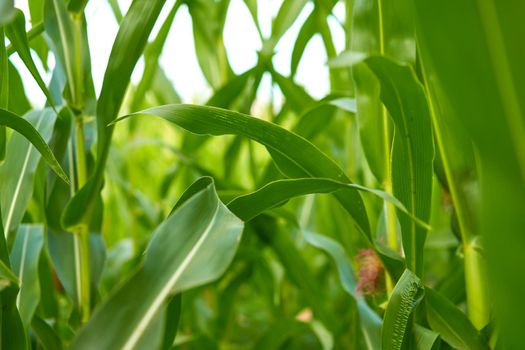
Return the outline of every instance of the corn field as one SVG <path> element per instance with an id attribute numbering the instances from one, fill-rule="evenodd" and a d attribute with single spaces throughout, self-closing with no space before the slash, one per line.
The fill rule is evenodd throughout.
<path id="1" fill-rule="evenodd" d="M 524 349 L 525 234 L 525 2 L 516 0 L 259 0 L 60 0 L 0 0 L 0 347 L 7 350 L 224 349 Z M 208 90 L 188 101 L 171 80 L 173 64 L 159 64 L 164 53 L 187 58 L 189 51 L 166 45 L 183 13 L 189 14 L 195 59 Z M 225 27 L 235 19 L 227 13 L 239 6 L 261 42 L 253 67 L 238 72 L 230 62 L 239 54 L 225 43 Z M 302 85 L 298 76 L 314 40 L 326 61 L 314 69 L 326 72 L 323 81 Z M 104 6 L 111 11 L 111 24 L 86 15 L 86 11 Z M 274 62 L 286 39 L 291 43 L 285 72 Z M 93 59 L 107 37 L 112 43 L 107 64 Z M 278 4 L 266 31 L 260 12 Z M 329 90 L 319 98 L 310 92 L 319 84 Z M 96 87 L 93 71 L 104 71 L 100 88 Z M 103 33 L 110 25 L 118 28 L 115 37 Z M 99 38 L 88 35 L 89 28 L 98 28 Z M 35 93 L 46 101 L 42 107 L 35 103 Z M 265 99 L 260 96 L 263 89 L 272 90 Z M 241 42 L 244 29 L 234 35 Z"/>

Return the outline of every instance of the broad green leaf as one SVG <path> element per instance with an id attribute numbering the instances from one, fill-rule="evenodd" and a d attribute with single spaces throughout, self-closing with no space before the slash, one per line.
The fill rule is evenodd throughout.
<path id="1" fill-rule="evenodd" d="M 370 188 L 355 184 L 342 183 L 330 179 L 322 178 L 295 178 L 289 179 L 277 180 L 266 185 L 255 192 L 237 197 L 228 203 L 228 208 L 244 221 L 248 221 L 265 211 L 281 204 L 295 197 L 313 193 L 331 193 L 343 189 L 351 188 L 360 191 L 371 193 L 393 204 L 400 210 L 410 216 L 419 225 L 428 228 L 428 225 L 410 214 L 401 202 L 389 194 L 383 191 Z"/>
<path id="2" fill-rule="evenodd" d="M 292 166 L 301 173 L 302 177 L 322 177 L 345 183 L 351 183 L 339 166 L 324 154 L 316 147 L 305 139 L 274 124 L 236 112 L 210 107 L 187 105 L 167 105 L 152 108 L 135 114 L 147 114 L 159 116 L 193 133 L 217 135 L 233 134 L 247 137 L 266 146 L 274 158 L 278 156 L 280 161 Z M 347 189 L 334 194 L 344 208 L 349 212 L 362 232 L 370 239 L 370 231 L 365 207 L 359 193 L 353 189 Z"/>
<path id="3" fill-rule="evenodd" d="M 0 202 L 3 209 L 3 219 L 6 235 L 9 236 L 9 232 L 17 227 L 21 220 L 32 194 L 33 184 L 33 179 L 41 154 L 52 168 L 64 181 L 68 181 L 66 176 L 52 152 L 46 143 L 51 137 L 56 115 L 51 109 L 29 112 L 24 119 L 4 110 L 0 110 L 0 123 L 14 129 L 21 134 L 12 134 L 7 147 L 8 152 L 4 162 L 0 167 L 0 176 L 3 180 L 0 184 Z"/>
<path id="4" fill-rule="evenodd" d="M 425 94 L 410 67 L 397 64 L 387 59 L 379 57 L 371 57 L 366 59 L 366 63 L 378 78 L 381 85 L 381 98 L 394 122 L 395 126 L 395 135 L 392 156 L 392 175 L 394 195 L 404 204 L 412 215 L 425 221 L 429 219 L 432 190 L 432 182 L 434 150 L 430 116 Z M 403 246 L 406 257 L 408 268 L 421 275 L 423 266 L 423 251 L 426 234 L 426 230 L 418 227 L 405 216 L 400 216 L 399 220 L 401 225 Z"/>
<path id="5" fill-rule="evenodd" d="M 451 346 L 458 349 L 470 349 L 475 350 L 488 349 L 487 345 L 464 313 L 460 310 L 446 298 L 437 292 L 430 288 L 425 288 L 425 296 L 426 316 L 431 328 L 435 331 L 439 333 L 442 338 Z"/>
<path id="6" fill-rule="evenodd" d="M 411 315 L 415 308 L 423 298 L 424 294 L 424 288 L 419 278 L 414 273 L 409 270 L 405 271 L 397 283 L 390 297 L 384 318 L 381 339 L 382 337 L 382 350 L 389 350 L 391 349 L 398 350 L 402 349 L 403 343 L 408 341 Z"/>
<path id="7" fill-rule="evenodd" d="M 523 65 L 525 54 L 519 40 L 525 33 L 522 19 L 525 14 L 525 4 L 521 2 L 473 1 L 464 2 L 446 1 L 438 3 L 423 3 L 414 1 L 419 52 L 426 82 L 439 107 L 461 123 L 475 146 L 480 176 L 481 199 L 479 225 L 487 259 L 487 266 L 494 298 L 495 313 L 500 315 L 501 329 L 500 340 L 509 348 L 519 348 L 523 346 L 522 312 L 517 306 L 525 293 L 525 284 L 519 282 L 525 278 L 525 260 L 521 250 L 525 243 L 525 239 L 518 228 L 525 226 L 525 219 L 521 209 L 525 206 L 525 82 L 522 78 L 525 73 Z M 446 43 L 442 42 L 444 37 L 452 38 Z M 448 56 L 444 49 L 455 54 Z"/>
<path id="8" fill-rule="evenodd" d="M 40 285 L 38 275 L 38 264 L 43 243 L 44 237 L 44 229 L 43 225 L 25 224 L 19 227 L 10 258 L 13 265 L 13 272 L 17 275 L 20 282 L 20 290 L 17 299 L 17 306 L 20 312 L 20 316 L 23 323 L 27 330 L 31 323 L 32 318 L 40 301 Z"/>
<path id="9" fill-rule="evenodd" d="M 54 108 L 54 103 L 51 95 L 35 65 L 30 52 L 29 44 L 25 29 L 25 17 L 22 11 L 15 9 L 16 13 L 12 22 L 5 26 L 5 33 L 22 60 L 46 97 L 51 106 Z"/>
<path id="10" fill-rule="evenodd" d="M 322 250 L 328 254 L 335 262 L 342 287 L 348 293 L 355 299 L 359 312 L 360 324 L 368 349 L 380 349 L 381 326 L 382 321 L 379 317 L 368 305 L 364 297 L 357 292 L 357 286 L 355 281 L 355 277 L 352 266 L 342 246 L 335 240 L 323 235 L 318 234 L 308 231 L 303 231 L 303 237 L 307 243 Z"/>
<path id="11" fill-rule="evenodd" d="M 206 283 L 216 279 L 222 274 L 232 260 L 243 229 L 243 223 L 232 214 L 227 209 L 218 199 L 211 178 L 205 178 L 200 184 L 208 183 L 202 190 L 195 193 L 180 204 L 173 212 L 155 231 L 146 252 L 143 265 L 127 282 L 114 291 L 96 311 L 89 322 L 75 340 L 72 349 L 134 349 L 150 324 L 164 307 L 169 296 Z"/>

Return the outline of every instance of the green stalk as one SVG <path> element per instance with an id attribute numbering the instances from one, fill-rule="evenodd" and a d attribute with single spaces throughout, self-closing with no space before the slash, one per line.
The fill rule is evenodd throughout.
<path id="1" fill-rule="evenodd" d="M 79 299 L 79 304 L 81 311 L 81 319 L 83 323 L 88 321 L 90 313 L 90 280 L 89 257 L 89 231 L 87 225 L 79 225 L 74 234 L 75 258 L 77 275 L 77 287 Z M 85 185 L 87 177 L 84 140 L 83 119 L 82 115 L 76 118 L 76 123 L 75 127 L 76 131 L 76 148 L 76 164 L 78 185 L 78 189 Z"/>
<path id="2" fill-rule="evenodd" d="M 393 186 L 391 162 L 391 133 L 389 127 L 388 113 L 386 107 L 381 103 L 382 118 L 383 124 L 383 137 L 385 176 L 384 186 L 385 192 L 393 195 Z M 397 222 L 395 207 L 393 204 L 385 202 L 385 214 L 386 226 L 387 244 L 390 249 L 397 252 L 400 248 L 398 243 Z M 378 13 L 379 35 L 379 50 L 381 55 L 385 55 L 385 50 L 383 20 L 382 0 L 378 0 Z M 394 287 L 394 283 L 388 273 L 386 273 L 386 284 L 388 296 L 392 293 Z"/>
<path id="3" fill-rule="evenodd" d="M 444 144 L 443 136 L 444 126 L 441 120 L 437 117 L 434 104 L 427 85 L 425 85 L 426 93 L 428 97 L 429 107 L 435 134 L 435 139 L 441 154 L 443 166 L 452 199 L 456 212 L 462 240 L 464 256 L 465 281 L 468 315 L 473 324 L 478 330 L 482 328 L 489 322 L 490 314 L 487 275 L 485 263 L 483 256 L 478 247 L 479 236 L 475 234 L 474 224 L 471 217 L 468 213 L 468 208 L 465 196 L 461 192 L 459 183 L 457 183 L 451 168 L 451 164 L 448 151 Z"/>

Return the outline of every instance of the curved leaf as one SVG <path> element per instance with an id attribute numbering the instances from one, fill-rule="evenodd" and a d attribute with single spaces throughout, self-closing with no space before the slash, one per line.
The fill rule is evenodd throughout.
<path id="1" fill-rule="evenodd" d="M 54 103 L 51 94 L 45 84 L 36 67 L 31 55 L 28 40 L 25 29 L 25 16 L 21 10 L 16 9 L 15 17 L 10 24 L 5 26 L 5 33 L 18 53 L 20 57 L 47 98 L 50 104 L 54 109 Z"/>
<path id="2" fill-rule="evenodd" d="M 152 323 L 165 307 L 169 296 L 214 280 L 222 274 L 232 260 L 243 229 L 243 224 L 219 200 L 210 177 L 198 182 L 203 188 L 182 202 L 166 220 L 155 230 L 146 252 L 143 266 L 123 285 L 112 293 L 94 314 L 87 325 L 80 333 L 74 342 L 72 349 L 134 349 L 140 340 L 145 349 L 149 344 L 143 344 L 141 339 Z"/>
<path id="3" fill-rule="evenodd" d="M 236 112 L 213 107 L 190 105 L 166 105 L 149 109 L 126 116 L 117 120 L 121 120 L 134 115 L 146 114 L 159 116 L 193 133 L 202 134 L 220 135 L 233 134 L 247 137 L 266 146 L 273 158 L 279 162 L 279 167 L 292 177 L 322 177 L 345 183 L 351 183 L 341 168 L 315 146 L 303 138 L 274 124 Z M 343 207 L 348 211 L 361 231 L 371 241 L 370 230 L 366 211 L 363 201 L 356 189 L 348 188 L 334 194 Z"/>
<path id="4" fill-rule="evenodd" d="M 379 317 L 368 305 L 362 295 L 358 294 L 352 266 L 342 246 L 336 241 L 326 236 L 307 231 L 304 231 L 303 237 L 307 243 L 324 251 L 333 259 L 337 267 L 338 272 L 342 287 L 348 293 L 356 300 L 360 318 L 360 323 L 368 349 L 380 349 L 380 340 L 382 320 Z"/>
<path id="5" fill-rule="evenodd" d="M 20 222 L 33 192 L 33 179 L 41 154 L 52 168 L 64 181 L 68 181 L 66 176 L 46 142 L 51 136 L 56 115 L 49 109 L 38 112 L 31 112 L 26 115 L 27 120 L 4 110 L 0 110 L 0 123 L 12 128 L 21 133 L 12 135 L 8 144 L 8 153 L 5 161 L 0 168 L 2 179 L 0 186 L 1 193 L 0 200 L 4 209 L 3 220 L 7 236 Z M 35 147 L 40 153 L 35 152 Z"/>
<path id="6" fill-rule="evenodd" d="M 399 200 L 391 195 L 383 191 L 370 188 L 355 184 L 342 183 L 330 179 L 318 178 L 296 178 L 292 179 L 277 180 L 266 185 L 255 192 L 237 197 L 228 203 L 228 208 L 244 221 L 249 221 L 266 210 L 278 205 L 295 197 L 313 193 L 331 193 L 343 189 L 351 188 L 360 191 L 371 193 L 393 204 L 400 210 L 410 216 L 418 224 L 426 228 L 430 227 L 422 221 L 411 215 Z"/>

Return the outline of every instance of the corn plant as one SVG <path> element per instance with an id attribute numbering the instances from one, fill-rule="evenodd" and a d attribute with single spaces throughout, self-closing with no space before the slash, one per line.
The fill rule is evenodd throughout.
<path id="1" fill-rule="evenodd" d="M 0 0 L 0 348 L 10 350 L 37 349 L 385 349 L 523 349 L 522 322 L 525 269 L 525 235 L 525 139 L 524 2 L 508 0 L 421 1 L 345 0 L 283 0 L 267 35 L 261 28 L 259 12 L 267 1 L 191 0 L 133 0 L 126 10 L 115 0 L 108 0 L 118 27 L 99 94 L 94 88 L 90 50 L 97 50 L 96 41 L 88 41 L 87 28 L 106 24 L 86 21 L 85 6 L 100 6 L 100 0 L 29 0 L 26 13 L 9 0 Z M 204 104 L 184 104 L 159 59 L 181 8 L 190 13 L 197 61 L 213 93 Z M 237 75 L 231 67 L 223 36 L 229 6 L 246 6 L 262 43 L 255 66 Z M 320 100 L 313 97 L 295 79 L 309 43 L 318 36 L 325 45 L 330 92 Z M 275 69 L 273 59 L 283 37 L 295 23 L 300 26 L 290 59 L 290 75 Z M 19 72 L 27 70 L 47 100 L 45 108 L 35 109 L 28 98 Z M 346 19 L 337 23 L 345 33 L 345 50 L 338 52 L 331 23 L 336 6 L 345 7 Z M 272 88 L 283 93 L 283 102 L 257 100 L 263 76 L 270 76 Z M 139 81 L 130 78 L 141 56 L 145 64 Z M 305 21 L 297 19 L 309 7 Z M 14 54 L 22 64 L 13 65 Z"/>

